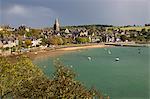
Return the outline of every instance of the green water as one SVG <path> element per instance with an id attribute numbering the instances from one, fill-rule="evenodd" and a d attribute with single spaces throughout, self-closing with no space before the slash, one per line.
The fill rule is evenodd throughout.
<path id="1" fill-rule="evenodd" d="M 60 60 L 65 64 L 69 66 L 72 65 L 74 70 L 79 74 L 77 78 L 77 80 L 79 80 L 84 83 L 87 87 L 91 87 L 94 86 L 104 94 L 109 95 L 111 99 L 150 99 L 150 78 L 149 74 L 150 70 L 150 65 L 149 61 L 150 61 L 149 57 L 150 53 L 150 49 L 145 47 L 141 48 L 135 47 L 114 47 L 110 48 L 100 48 L 84 50 L 66 54 L 62 55 L 64 56 L 59 56 Z M 43 66 L 47 66 L 46 70 L 42 67 L 41 67 L 48 76 L 52 75 L 54 68 L 52 65 L 52 61 L 53 59 L 49 57 L 49 58 L 44 59 L 36 60 L 36 64 Z M 115 61 L 116 56 L 120 58 L 120 61 Z M 89 56 L 93 59 L 92 60 L 88 60 L 88 56 Z M 110 50 L 111 54 L 108 53 L 108 50 Z M 139 51 L 138 49 L 140 49 L 140 54 L 138 53 Z"/>

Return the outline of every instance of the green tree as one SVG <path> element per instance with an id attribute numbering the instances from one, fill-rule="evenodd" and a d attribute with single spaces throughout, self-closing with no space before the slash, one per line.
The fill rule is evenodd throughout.
<path id="1" fill-rule="evenodd" d="M 144 36 L 137 36 L 137 40 L 140 41 L 145 41 L 146 40 Z"/>
<path id="2" fill-rule="evenodd" d="M 48 38 L 48 43 L 52 45 L 62 45 L 64 43 L 62 38 L 58 36 L 52 36 Z"/>
<path id="3" fill-rule="evenodd" d="M 41 37 L 40 36 L 41 30 L 39 29 L 30 29 L 30 33 L 33 34 L 31 35 L 37 38 Z"/>
<path id="4" fill-rule="evenodd" d="M 15 33 L 21 35 L 22 36 L 28 32 L 22 29 L 20 29 L 14 32 L 17 32 Z"/>
<path id="5" fill-rule="evenodd" d="M 145 33 L 147 33 L 145 28 L 144 27 L 141 31 L 142 34 L 145 35 L 147 34 Z"/>
<path id="6" fill-rule="evenodd" d="M 21 84 L 22 84 L 26 81 L 32 81 L 33 78 L 39 77 L 43 76 L 43 72 L 30 61 L 32 60 L 29 60 L 29 59 L 25 57 L 20 57 L 22 58 L 19 58 L 17 63 L 13 64 L 8 61 L 8 60 L 4 58 L 0 58 L 0 72 L 1 70 L 0 75 L 0 95 L 3 99 L 4 98 L 7 96 L 18 96 L 17 90 L 21 90 L 25 91 L 27 89 L 20 89 Z"/>
<path id="7" fill-rule="evenodd" d="M 27 47 L 31 45 L 32 45 L 32 41 L 28 39 L 24 41 L 26 42 L 25 43 Z"/>
<path id="8" fill-rule="evenodd" d="M 56 70 L 54 74 L 52 79 L 50 79 L 44 75 L 42 71 L 35 65 L 31 62 L 31 60 L 24 56 L 20 57 L 19 56 L 17 63 L 10 63 L 7 59 L 3 58 L 0 58 L 0 98 L 8 98 L 12 97 L 16 99 L 29 98 L 41 98 L 60 99 L 86 99 L 91 99 L 95 97 L 103 97 L 99 92 L 94 89 L 88 89 L 80 82 L 75 80 L 76 75 L 74 71 L 73 72 L 71 68 L 65 66 L 61 63 L 58 61 L 54 61 Z"/>
<path id="9" fill-rule="evenodd" d="M 66 38 L 62 37 L 63 43 L 63 45 L 70 44 L 73 42 L 72 38 Z"/>
<path id="10" fill-rule="evenodd" d="M 89 38 L 87 37 L 80 37 L 76 38 L 76 41 L 79 43 L 85 43 L 89 42 Z"/>
<path id="11" fill-rule="evenodd" d="M 42 45 L 47 45 L 48 44 L 48 40 L 46 38 L 42 38 Z"/>
<path id="12" fill-rule="evenodd" d="M 149 41 L 150 41 L 150 29 L 149 29 L 146 36 L 146 40 Z"/>
<path id="13" fill-rule="evenodd" d="M 123 42 L 127 40 L 128 38 L 127 39 L 126 35 L 121 35 L 120 38 Z"/>
<path id="14" fill-rule="evenodd" d="M 29 37 L 33 36 L 32 35 L 31 32 L 26 32 L 26 36 Z"/>

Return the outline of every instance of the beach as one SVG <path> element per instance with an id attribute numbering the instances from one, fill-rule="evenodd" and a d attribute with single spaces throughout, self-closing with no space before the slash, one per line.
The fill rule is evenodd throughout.
<path id="1" fill-rule="evenodd" d="M 58 55 L 63 55 L 65 53 L 69 53 L 79 50 L 85 49 L 96 48 L 101 48 L 108 47 L 111 45 L 98 44 L 94 44 L 92 45 L 91 43 L 90 45 L 76 46 L 71 46 L 63 48 L 57 48 L 49 50 L 42 50 L 35 52 L 29 52 L 24 54 L 33 60 L 40 58 L 53 57 L 60 56 Z"/>
<path id="2" fill-rule="evenodd" d="M 95 48 L 99 48 L 108 47 L 108 45 L 101 44 L 97 44 L 95 45 L 89 45 L 76 47 L 70 47 L 58 49 L 56 50 L 65 51 L 71 51 L 75 50 L 84 49 Z"/>

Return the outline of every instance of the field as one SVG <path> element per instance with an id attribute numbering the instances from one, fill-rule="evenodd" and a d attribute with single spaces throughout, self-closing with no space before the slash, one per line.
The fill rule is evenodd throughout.
<path id="1" fill-rule="evenodd" d="M 120 28 L 120 29 L 124 31 L 127 30 L 132 30 L 141 31 L 144 27 L 146 30 L 150 29 L 150 26 L 132 26 L 130 27 L 109 27 L 106 29 L 114 29 L 115 30 Z"/>

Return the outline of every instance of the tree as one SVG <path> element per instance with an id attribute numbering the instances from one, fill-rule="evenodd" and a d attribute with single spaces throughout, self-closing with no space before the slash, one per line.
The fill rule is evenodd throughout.
<path id="1" fill-rule="evenodd" d="M 63 45 L 70 44 L 73 42 L 72 38 L 68 38 L 62 37 L 63 43 Z"/>
<path id="2" fill-rule="evenodd" d="M 94 89 L 88 89 L 80 82 L 75 80 L 76 75 L 74 71 L 72 71 L 72 69 L 63 65 L 61 62 L 57 61 L 54 62 L 55 64 L 56 71 L 55 72 L 52 79 L 50 79 L 44 75 L 44 73 L 35 65 L 31 62 L 31 60 L 24 56 L 18 58 L 18 62 L 13 64 L 8 61 L 8 60 L 4 58 L 0 58 L 0 98 L 6 98 L 11 97 L 19 99 L 26 98 L 39 98 L 66 99 L 82 99 L 80 98 L 87 99 L 91 99 L 95 97 L 103 97 L 99 92 Z"/>
<path id="3" fill-rule="evenodd" d="M 145 38 L 146 38 L 146 41 L 150 41 L 150 29 L 148 29 L 148 31 Z"/>
<path id="4" fill-rule="evenodd" d="M 20 90 L 25 91 L 25 89 L 20 89 L 21 84 L 22 84 L 26 81 L 32 81 L 32 79 L 37 77 L 41 77 L 43 76 L 43 72 L 37 67 L 27 58 L 23 56 L 19 58 L 17 63 L 13 64 L 8 61 L 8 60 L 4 58 L 0 58 L 0 72 L 1 70 L 0 75 L 0 95 L 3 99 L 4 98 L 7 96 L 14 96 L 12 97 L 18 96 L 18 94 L 17 90 Z"/>
<path id="5" fill-rule="evenodd" d="M 57 36 L 52 36 L 48 38 L 48 43 L 54 45 L 62 45 L 64 43 L 62 38 Z"/>
<path id="6" fill-rule="evenodd" d="M 128 38 L 127 39 L 126 35 L 121 35 L 120 38 L 123 42 L 127 40 Z"/>
<path id="7" fill-rule="evenodd" d="M 137 39 L 139 41 L 145 41 L 145 37 L 143 36 L 138 36 Z"/>
<path id="8" fill-rule="evenodd" d="M 145 35 L 147 34 L 145 33 L 147 33 L 145 28 L 144 27 L 141 31 L 142 34 Z"/>
<path id="9" fill-rule="evenodd" d="M 39 29 L 30 29 L 30 31 L 32 35 L 33 36 L 37 38 L 41 37 L 40 36 L 41 30 Z"/>
<path id="10" fill-rule="evenodd" d="M 28 32 L 23 29 L 18 29 L 16 32 L 15 30 L 16 34 L 22 35 L 22 36 Z"/>
<path id="11" fill-rule="evenodd" d="M 32 45 L 32 41 L 28 39 L 26 40 L 25 41 L 26 46 L 28 46 Z"/>
<path id="12" fill-rule="evenodd" d="M 29 32 L 25 32 L 27 33 L 25 34 L 27 37 L 31 37 L 33 35 Z"/>
<path id="13" fill-rule="evenodd" d="M 85 43 L 89 42 L 89 38 L 87 37 L 80 37 L 76 38 L 76 41 L 79 43 Z"/>
<path id="14" fill-rule="evenodd" d="M 48 40 L 46 38 L 42 38 L 42 45 L 47 45 L 48 44 Z"/>

